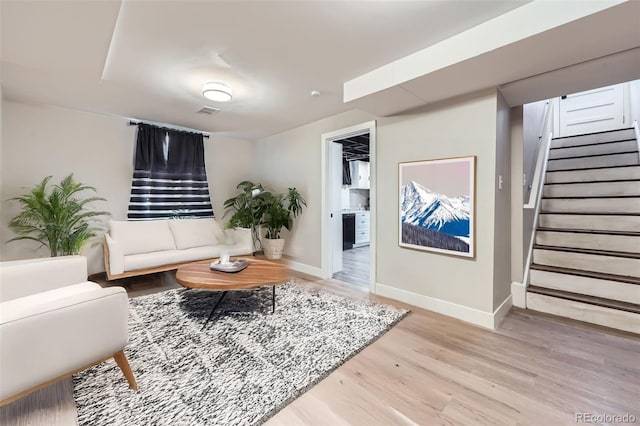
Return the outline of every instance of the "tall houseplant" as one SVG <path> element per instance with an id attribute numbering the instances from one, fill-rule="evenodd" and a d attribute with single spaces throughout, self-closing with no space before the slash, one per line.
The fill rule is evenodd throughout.
<path id="1" fill-rule="evenodd" d="M 96 217 L 110 214 L 108 212 L 88 210 L 86 206 L 90 203 L 97 201 L 107 201 L 103 198 L 94 196 L 86 198 L 80 198 L 79 193 L 86 191 L 96 191 L 94 188 L 75 181 L 71 173 L 59 183 L 50 187 L 49 183 L 51 176 L 45 178 L 27 193 L 12 199 L 18 202 L 21 207 L 20 213 L 9 222 L 9 227 L 17 236 L 8 241 L 33 240 L 49 248 L 52 257 L 64 255 L 78 254 L 87 241 L 96 235 Z"/>
<path id="2" fill-rule="evenodd" d="M 224 205 L 227 213 L 233 212 L 227 226 L 231 228 L 236 227 L 251 228 L 254 238 L 254 244 L 256 248 L 260 243 L 259 229 L 263 228 L 266 234 L 262 240 L 262 247 L 267 258 L 276 259 L 281 257 L 284 244 L 284 240 L 280 238 L 280 232 L 282 228 L 291 229 L 293 221 L 302 211 L 303 206 L 306 206 L 306 202 L 296 188 L 289 188 L 287 194 L 279 194 L 265 189 L 263 185 L 244 180 L 236 187 L 242 191 L 236 196 L 225 201 Z"/>
<path id="3" fill-rule="evenodd" d="M 295 187 L 289 187 L 286 195 L 282 194 L 276 194 L 269 192 L 265 192 L 263 196 L 263 209 L 260 223 L 265 229 L 265 235 L 263 241 L 263 248 L 266 257 L 270 259 L 279 259 L 282 255 L 285 240 L 280 237 L 280 231 L 284 228 L 290 230 L 292 226 L 294 218 L 301 214 L 303 206 L 307 203 Z"/>
<path id="4" fill-rule="evenodd" d="M 260 223 L 263 210 L 263 198 L 258 196 L 266 190 L 261 184 L 257 184 L 250 181 L 242 181 L 235 187 L 241 191 L 237 196 L 228 199 L 224 202 L 225 212 L 225 216 L 232 211 L 232 215 L 227 225 L 228 228 L 234 228 L 238 227 L 251 229 L 255 248 L 260 242 L 258 230 Z"/>

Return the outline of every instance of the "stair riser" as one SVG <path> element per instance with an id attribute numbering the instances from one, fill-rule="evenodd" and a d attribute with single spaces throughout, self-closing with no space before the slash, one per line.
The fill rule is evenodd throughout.
<path id="1" fill-rule="evenodd" d="M 617 275 L 635 277 L 640 277 L 640 259 L 598 255 L 579 253 L 565 252 L 553 250 L 539 249 L 534 249 L 533 259 L 533 263 L 542 265 L 546 265 L 578 270 L 598 272 Z"/>
<path id="2" fill-rule="evenodd" d="M 634 167 L 625 167 L 605 169 L 582 170 L 574 171 L 563 171 L 547 172 L 545 182 L 550 183 L 581 182 L 607 181 L 620 180 L 640 180 L 640 166 Z"/>
<path id="3" fill-rule="evenodd" d="M 612 197 L 623 196 L 640 196 L 640 181 L 628 181 L 626 182 L 607 182 L 589 183 L 579 184 L 581 183 L 563 185 L 559 184 L 549 185 L 545 185 L 543 192 L 543 197 L 597 197 L 608 196 Z"/>
<path id="4" fill-rule="evenodd" d="M 636 151 L 635 153 L 617 154 L 594 157 L 574 158 L 567 159 L 551 160 L 548 162 L 547 171 L 565 170 L 582 169 L 586 169 L 602 167 L 612 167 L 632 165 L 640 165 L 639 155 Z"/>
<path id="5" fill-rule="evenodd" d="M 526 299 L 527 308 L 536 311 L 560 316 L 622 330 L 634 333 L 638 333 L 640 329 L 640 315 L 634 313 L 592 305 L 528 292 Z"/>
<path id="6" fill-rule="evenodd" d="M 553 149 L 549 150 L 549 159 L 555 159 L 579 157 L 594 155 L 618 153 L 637 151 L 637 143 L 634 139 L 627 141 L 593 145 L 589 145 L 573 147 Z"/>
<path id="7" fill-rule="evenodd" d="M 599 143 L 611 142 L 632 139 L 636 137 L 633 129 L 626 129 L 619 131 L 588 135 L 581 135 L 570 137 L 557 139 L 553 139 L 551 143 L 551 147 L 554 148 L 577 146 Z"/>
<path id="8" fill-rule="evenodd" d="M 536 244 L 548 246 L 576 248 L 593 249 L 631 253 L 640 253 L 640 236 L 613 235 L 564 232 L 536 231 Z"/>
<path id="9" fill-rule="evenodd" d="M 632 303 L 640 305 L 640 286 L 633 284 L 573 275 L 531 269 L 529 283 L 535 286 L 579 294 Z"/>
<path id="10" fill-rule="evenodd" d="M 539 226 L 544 228 L 563 229 L 586 229 L 591 230 L 614 231 L 640 232 L 640 216 L 617 216 L 597 215 L 541 214 L 539 217 Z"/>
<path id="11" fill-rule="evenodd" d="M 631 213 L 640 214 L 640 198 L 593 198 L 591 199 L 545 199 L 541 200 L 541 208 L 542 212 L 564 213 Z"/>

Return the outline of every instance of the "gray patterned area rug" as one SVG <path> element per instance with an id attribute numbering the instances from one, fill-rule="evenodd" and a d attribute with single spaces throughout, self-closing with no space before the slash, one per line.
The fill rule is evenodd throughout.
<path id="1" fill-rule="evenodd" d="M 122 374 L 112 359 L 74 376 L 74 393 L 80 425 L 252 425 L 261 424 L 348 359 L 371 343 L 405 316 L 407 311 L 385 305 L 345 298 L 329 292 L 314 290 L 291 282 L 277 287 L 276 310 L 271 315 L 271 288 L 229 293 L 220 308 L 220 315 L 203 330 L 202 326 L 220 293 L 179 289 L 131 299 L 129 325 L 130 342 L 125 350 L 139 387 L 139 393 L 130 391 Z"/>

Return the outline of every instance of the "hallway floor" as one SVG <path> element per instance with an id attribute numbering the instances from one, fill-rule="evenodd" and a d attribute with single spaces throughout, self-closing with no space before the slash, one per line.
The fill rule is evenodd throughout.
<path id="1" fill-rule="evenodd" d="M 365 246 L 343 251 L 343 270 L 335 274 L 333 278 L 352 284 L 365 286 L 369 286 L 370 246 Z"/>

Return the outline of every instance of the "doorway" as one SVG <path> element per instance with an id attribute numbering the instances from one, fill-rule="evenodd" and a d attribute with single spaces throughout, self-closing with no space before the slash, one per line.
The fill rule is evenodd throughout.
<path id="1" fill-rule="evenodd" d="M 375 122 L 372 121 L 322 135 L 322 183 L 323 187 L 322 254 L 322 267 L 323 279 L 334 278 L 351 284 L 368 287 L 369 292 L 375 293 L 375 225 L 376 221 L 375 202 Z"/>
<path id="2" fill-rule="evenodd" d="M 340 201 L 342 213 L 342 248 L 341 271 L 334 266 L 333 278 L 352 284 L 365 286 L 369 286 L 370 234 L 370 156 L 369 151 L 370 137 L 369 132 L 341 139 L 331 142 L 342 146 L 342 179 L 340 191 Z"/>

